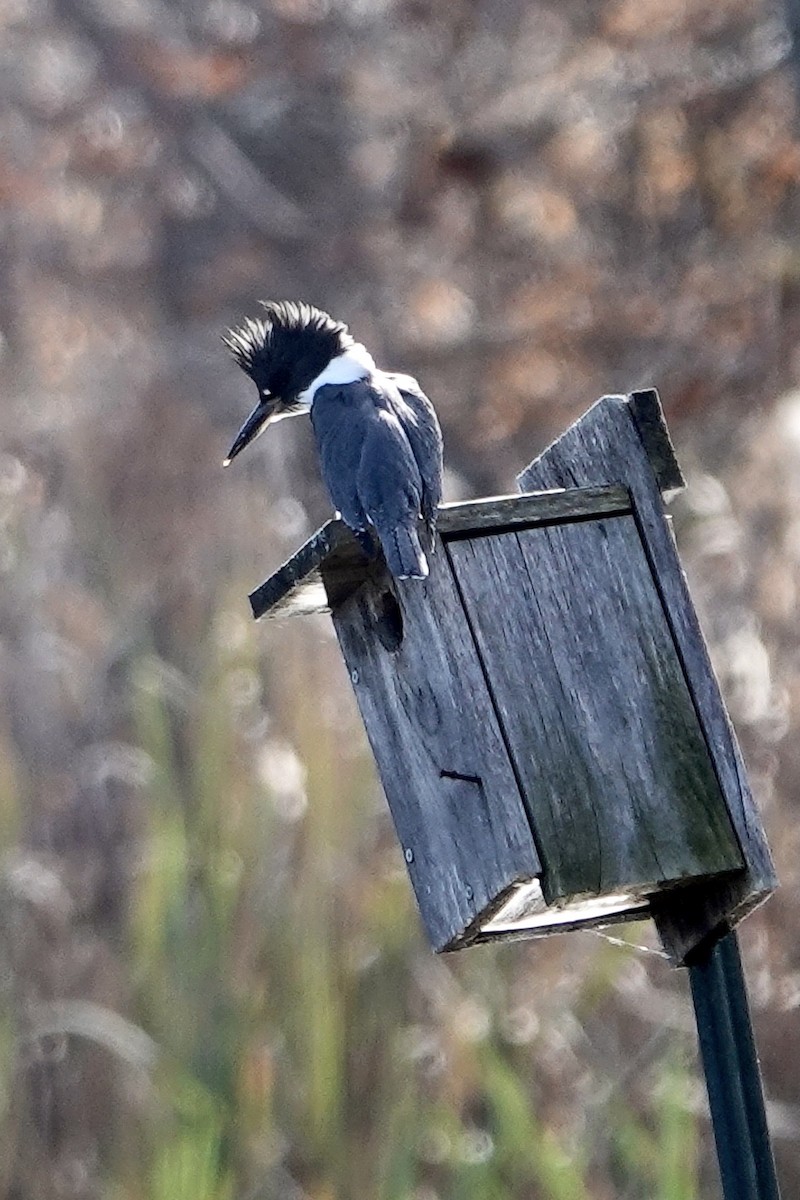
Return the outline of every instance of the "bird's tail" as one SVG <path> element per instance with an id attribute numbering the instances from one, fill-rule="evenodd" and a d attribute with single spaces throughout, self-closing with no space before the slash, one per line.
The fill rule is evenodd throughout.
<path id="1" fill-rule="evenodd" d="M 426 579 L 429 573 L 428 561 L 421 545 L 417 530 L 413 525 L 394 528 L 382 542 L 385 558 L 391 574 L 396 578 L 405 578 Z"/>

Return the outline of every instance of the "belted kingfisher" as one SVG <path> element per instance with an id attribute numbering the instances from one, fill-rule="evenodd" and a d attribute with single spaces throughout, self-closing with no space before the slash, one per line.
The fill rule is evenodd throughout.
<path id="1" fill-rule="evenodd" d="M 370 526 L 377 533 L 389 571 L 397 578 L 425 579 L 429 567 L 419 533 L 431 548 L 442 487 L 442 436 L 434 408 L 413 377 L 380 371 L 364 346 L 353 339 L 346 325 L 305 302 L 263 302 L 264 316 L 248 320 L 222 338 L 241 368 L 255 381 L 260 399 L 238 433 L 223 466 L 228 464 L 274 420 L 310 412 L 323 478 L 334 506 L 362 543 L 369 544 Z"/>

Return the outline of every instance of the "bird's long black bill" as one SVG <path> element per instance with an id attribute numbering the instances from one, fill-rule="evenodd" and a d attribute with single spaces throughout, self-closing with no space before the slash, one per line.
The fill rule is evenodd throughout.
<path id="1" fill-rule="evenodd" d="M 273 414 L 273 405 L 261 401 L 253 410 L 242 425 L 228 454 L 223 462 L 223 466 L 227 467 L 237 455 L 265 429 Z"/>

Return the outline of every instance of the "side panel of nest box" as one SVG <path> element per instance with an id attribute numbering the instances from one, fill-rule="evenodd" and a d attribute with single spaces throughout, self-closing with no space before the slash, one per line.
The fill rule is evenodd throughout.
<path id="1" fill-rule="evenodd" d="M 518 478 L 521 489 L 586 487 L 614 481 L 628 488 L 635 508 L 638 532 L 670 626 L 671 634 L 697 717 L 743 858 L 743 869 L 731 875 L 706 877 L 689 887 L 656 893 L 650 906 L 664 946 L 674 963 L 683 963 L 702 942 L 736 924 L 771 893 L 777 882 L 761 819 L 749 787 L 741 753 L 724 704 L 665 515 L 661 492 L 681 486 L 681 477 L 670 444 L 657 393 L 651 390 L 624 396 L 604 397 L 548 448 Z"/>
<path id="2" fill-rule="evenodd" d="M 583 896 L 622 892 L 644 896 L 666 887 L 742 868 L 742 858 L 652 575 L 632 515 L 601 520 L 567 523 L 450 542 L 447 547 L 529 813 L 544 866 L 542 885 L 545 899 L 552 904 Z"/>
<path id="3" fill-rule="evenodd" d="M 444 551 L 431 555 L 431 575 L 424 584 L 414 580 L 394 590 L 389 580 L 369 581 L 332 611 L 333 619 L 431 943 L 437 951 L 471 938 L 471 928 L 516 882 L 538 876 L 541 868 L 524 805 Z"/>

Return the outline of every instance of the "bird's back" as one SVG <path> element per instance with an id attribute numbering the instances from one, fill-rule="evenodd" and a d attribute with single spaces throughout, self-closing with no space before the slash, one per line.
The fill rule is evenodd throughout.
<path id="1" fill-rule="evenodd" d="M 426 558 L 419 541 L 418 522 L 421 515 L 432 529 L 441 493 L 441 437 L 433 409 L 424 394 L 407 390 L 415 381 L 401 376 L 404 386 L 398 386 L 393 377 L 379 375 L 344 385 L 329 385 L 319 388 L 314 396 L 311 417 L 320 458 L 321 471 L 333 503 L 349 526 L 360 531 L 371 523 L 378 535 L 391 572 L 400 577 L 425 577 L 428 572 Z"/>
<path id="2" fill-rule="evenodd" d="M 442 498 L 443 447 L 441 429 L 432 404 L 415 379 L 407 375 L 391 374 L 386 377 L 393 383 L 399 395 L 399 404 L 394 400 L 397 413 L 410 444 L 422 481 L 422 500 L 421 511 L 432 537 L 435 525 L 437 510 Z"/>

